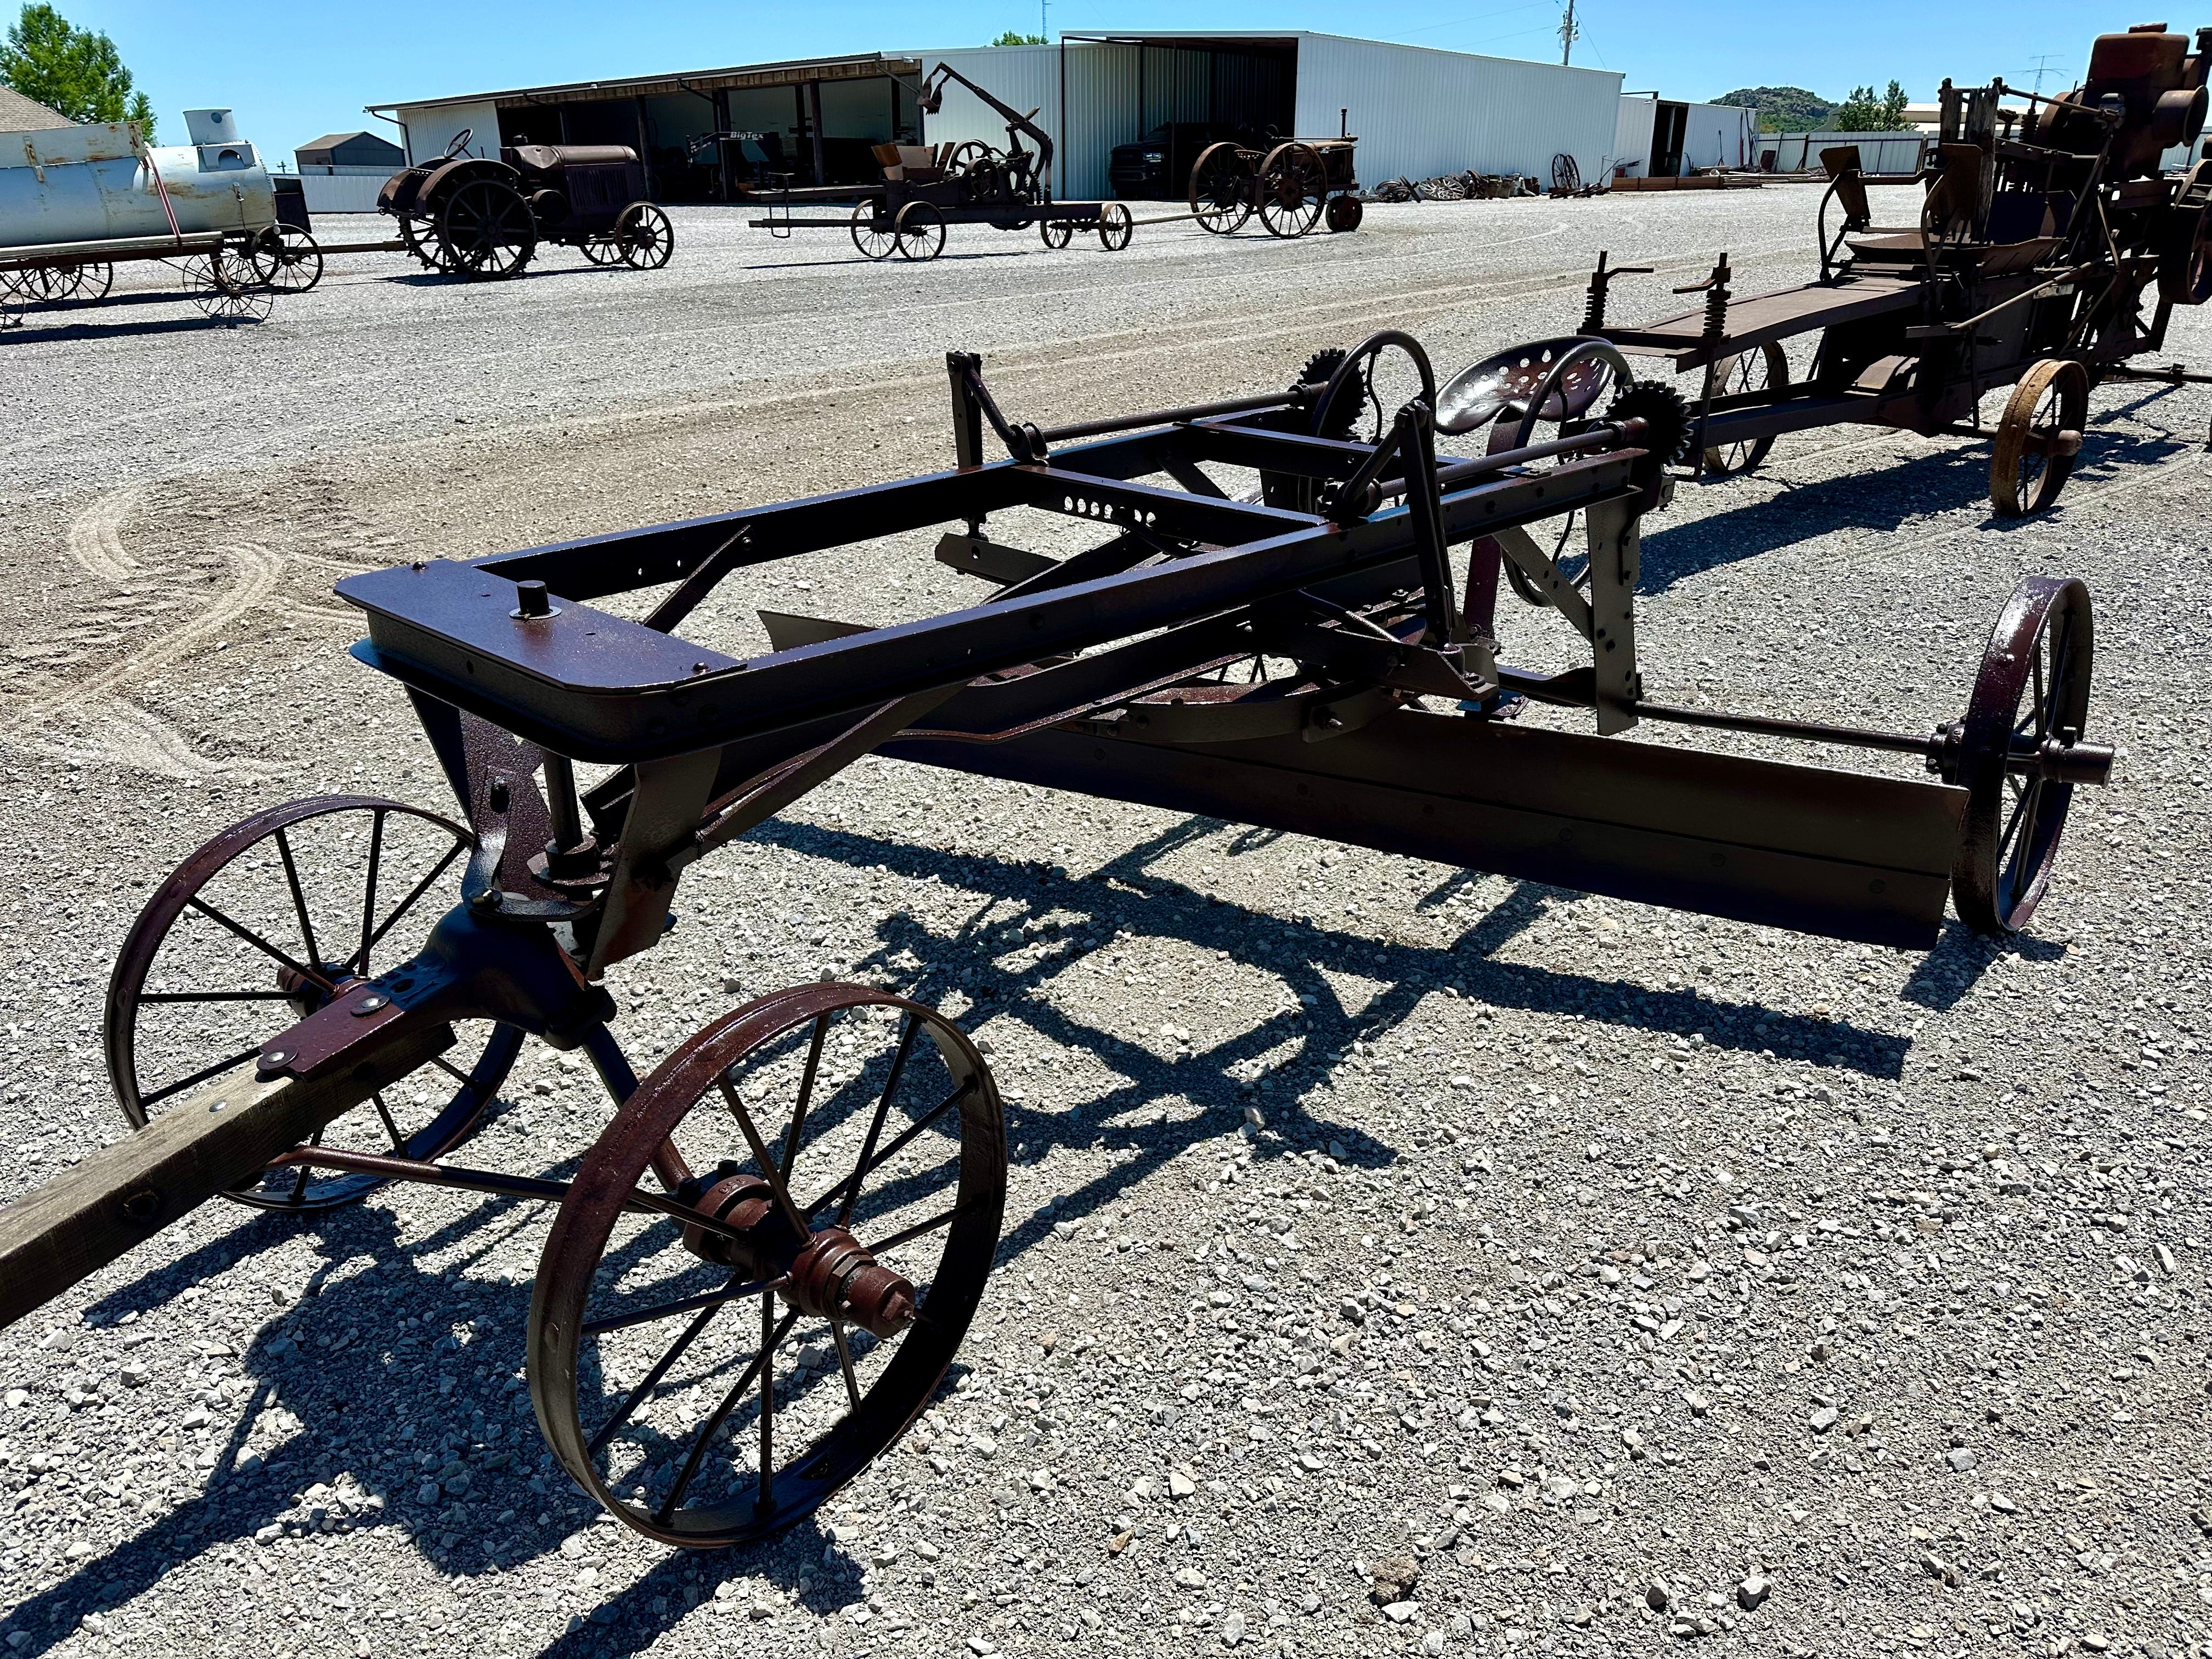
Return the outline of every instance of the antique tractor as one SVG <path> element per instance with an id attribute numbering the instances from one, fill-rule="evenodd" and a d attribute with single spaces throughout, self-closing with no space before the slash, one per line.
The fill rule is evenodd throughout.
<path id="1" fill-rule="evenodd" d="M 394 217 L 407 250 L 427 268 L 471 280 L 506 278 L 523 271 L 542 242 L 574 246 L 594 264 L 658 269 L 667 264 L 674 246 L 673 227 L 663 209 L 645 198 L 644 170 L 635 151 L 625 146 L 526 145 L 502 148 L 497 160 L 465 153 L 472 133 L 465 128 L 438 159 L 394 173 L 380 191 L 379 210 Z"/>
<path id="2" fill-rule="evenodd" d="M 1346 132 L 1334 138 L 1285 140 L 1263 151 L 1230 142 L 1217 143 L 1200 154 L 1192 169 L 1189 192 L 1189 210 L 1203 230 L 1226 236 L 1240 229 L 1255 213 L 1270 234 L 1284 239 L 1304 236 L 1324 222 L 1332 233 L 1355 230 L 1364 216 L 1355 169 L 1356 138 Z"/>

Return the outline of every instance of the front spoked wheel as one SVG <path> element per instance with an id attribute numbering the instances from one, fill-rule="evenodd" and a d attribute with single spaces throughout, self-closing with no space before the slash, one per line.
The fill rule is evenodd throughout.
<path id="1" fill-rule="evenodd" d="M 399 803 L 372 797 L 325 796 L 289 803 L 247 818 L 204 846 L 155 890 L 125 940 L 108 987 L 103 1034 L 109 1076 L 125 1118 L 136 1128 L 194 1091 L 232 1079 L 248 1085 L 267 1040 L 379 972 L 418 944 L 428 923 L 456 902 L 471 839 L 459 824 Z M 325 1127 L 313 1144 L 418 1159 L 434 1158 L 466 1138 L 507 1075 L 523 1038 L 517 1028 L 480 1022 L 457 1025 L 455 1047 Z M 296 1212 L 325 1210 L 358 1200 L 382 1183 L 378 1176 L 286 1167 L 251 1179 L 228 1195 L 257 1207 Z"/>
<path id="2" fill-rule="evenodd" d="M 532 1308 L 528 1373 L 541 1428 L 562 1467 L 623 1521 L 654 1539 L 696 1548 L 744 1544 L 806 1516 L 896 1440 L 936 1390 L 979 1304 L 998 1241 L 1007 1176 L 1000 1103 L 987 1067 L 964 1034 L 937 1012 L 871 988 L 823 983 L 773 994 L 737 1010 L 688 1040 L 640 1087 L 586 1158 L 544 1249 Z M 632 1206 L 638 1193 L 672 1194 L 696 1222 Z"/>

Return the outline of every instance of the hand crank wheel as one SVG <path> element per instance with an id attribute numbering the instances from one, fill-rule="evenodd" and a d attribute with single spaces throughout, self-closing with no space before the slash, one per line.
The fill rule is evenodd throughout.
<path id="1" fill-rule="evenodd" d="M 1961 919 L 1982 934 L 2008 934 L 2026 927 L 2047 885 L 2070 803 L 2074 783 L 2014 765 L 2012 756 L 2040 749 L 2051 738 L 2068 744 L 2079 740 L 2086 720 L 2093 657 L 2091 603 L 2087 587 L 2078 580 L 2027 577 L 2020 581 L 1992 632 L 1964 720 L 1950 728 L 1943 773 L 1968 791 L 1960 854 L 1954 877 L 1954 900 Z"/>
<path id="2" fill-rule="evenodd" d="M 2054 504 L 2075 464 L 2087 415 L 2088 378 L 2081 363 L 2069 359 L 2044 359 L 2033 365 L 2016 385 L 2000 420 L 1991 452 L 1991 501 L 2000 517 L 2022 517 Z"/>
<path id="3" fill-rule="evenodd" d="M 687 1040 L 640 1086 L 586 1157 L 546 1242 L 537 1279 L 529 1334 L 529 1378 L 540 1425 L 556 1459 L 621 1520 L 656 1540 L 700 1548 L 752 1542 L 802 1519 L 896 1441 L 937 1389 L 980 1301 L 998 1241 L 1007 1175 L 1000 1103 L 986 1065 L 963 1033 L 933 1011 L 866 987 L 817 983 L 773 994 L 734 1011 Z M 710 1218 L 712 1231 L 624 1206 L 638 1188 L 665 1188 Z"/>
<path id="4" fill-rule="evenodd" d="M 124 1115 L 141 1128 L 173 1098 L 227 1077 L 250 1080 L 262 1044 L 377 969 L 374 959 L 411 950 L 428 921 L 456 901 L 471 837 L 459 824 L 399 803 L 366 796 L 325 796 L 293 802 L 252 816 L 210 841 L 155 890 L 125 939 L 108 988 L 103 1032 L 108 1071 Z M 522 1042 L 520 1030 L 486 1023 L 459 1030 L 457 1047 L 328 1126 L 315 1143 L 428 1160 L 463 1140 L 500 1086 Z M 357 1200 L 382 1182 L 378 1177 L 285 1168 L 233 1190 L 229 1196 L 254 1206 L 304 1212 Z"/>

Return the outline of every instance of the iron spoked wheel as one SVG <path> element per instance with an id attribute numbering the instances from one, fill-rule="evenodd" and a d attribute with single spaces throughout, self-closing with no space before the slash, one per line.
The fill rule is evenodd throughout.
<path id="1" fill-rule="evenodd" d="M 1127 248 L 1133 235 L 1133 219 L 1130 210 L 1125 204 L 1116 201 L 1105 203 L 1100 210 L 1097 234 L 1103 248 L 1108 252 L 1119 252 Z"/>
<path id="2" fill-rule="evenodd" d="M 585 235 L 579 239 L 576 245 L 589 262 L 598 266 L 610 266 L 621 261 L 622 251 L 611 235 Z"/>
<path id="3" fill-rule="evenodd" d="M 440 210 L 435 225 L 442 268 L 469 280 L 508 278 L 524 270 L 537 250 L 537 229 L 527 203 L 521 194 L 501 180 L 482 178 L 465 181 L 454 189 Z"/>
<path id="4" fill-rule="evenodd" d="M 1318 153 L 1312 147 L 1293 142 L 1279 145 L 1267 156 L 1260 169 L 1260 216 L 1267 231 L 1281 239 L 1294 239 L 1310 234 L 1320 221 L 1328 191 L 1327 170 Z"/>
<path id="5" fill-rule="evenodd" d="M 1048 249 L 1056 251 L 1066 248 L 1072 240 L 1074 226 L 1064 220 L 1042 219 L 1038 222 L 1038 228 L 1043 246 Z"/>
<path id="6" fill-rule="evenodd" d="M 436 235 L 434 223 L 428 219 L 418 221 L 412 216 L 402 216 L 398 220 L 398 234 L 407 253 L 422 264 L 426 270 L 440 271 L 451 270 L 446 262 L 446 249 Z"/>
<path id="7" fill-rule="evenodd" d="M 1723 358 L 1713 366 L 1713 390 L 1716 398 L 1778 390 L 1789 384 L 1789 362 L 1782 346 L 1771 343 Z M 1708 477 L 1726 477 L 1750 471 L 1763 461 L 1772 447 L 1774 438 L 1769 436 L 1704 448 L 1701 471 Z"/>
<path id="8" fill-rule="evenodd" d="M 889 258 L 899 247 L 895 232 L 883 222 L 878 214 L 878 203 L 865 201 L 855 204 L 850 218 L 850 234 L 856 249 L 870 260 L 878 261 Z"/>
<path id="9" fill-rule="evenodd" d="M 230 323 L 264 320 L 273 309 L 274 291 L 264 283 L 252 259 L 241 250 L 226 246 L 192 262 L 191 280 L 193 300 L 209 319 Z"/>
<path id="10" fill-rule="evenodd" d="M 1190 182 L 1189 207 L 1201 228 L 1215 234 L 1231 234 L 1246 222 L 1253 210 L 1245 189 L 1253 172 L 1246 154 L 1232 143 L 1217 143 L 1203 151 L 1194 167 Z"/>
<path id="11" fill-rule="evenodd" d="M 2014 387 L 1999 422 L 1991 452 L 1991 501 L 1999 517 L 2022 517 L 2053 506 L 2075 465 L 2087 414 L 2088 378 L 2081 363 L 2069 360 L 2045 359 L 2033 365 Z"/>
<path id="12" fill-rule="evenodd" d="M 69 297 L 69 303 L 76 305 L 94 305 L 104 301 L 111 291 L 114 276 L 112 263 L 96 261 L 80 264 L 76 269 L 76 277 Z"/>
<path id="13" fill-rule="evenodd" d="M 663 269 L 672 258 L 675 238 L 672 222 L 663 209 L 650 202 L 637 202 L 626 206 L 616 223 L 612 235 L 623 261 L 635 270 Z"/>
<path id="14" fill-rule="evenodd" d="M 2027 925 L 2048 884 L 2075 786 L 2067 781 L 2014 771 L 2007 758 L 2014 750 L 2079 740 L 2086 721 L 2094 656 L 2089 592 L 2079 580 L 2028 577 L 2019 583 L 1992 632 L 1964 720 L 1954 728 L 1956 781 L 1968 791 L 1960 854 L 1954 878 L 1954 901 L 1961 919 L 1984 934 L 2014 933 Z"/>
<path id="15" fill-rule="evenodd" d="M 411 948 L 422 923 L 456 902 L 471 838 L 462 827 L 421 810 L 374 797 L 326 796 L 289 803 L 246 818 L 201 848 L 155 890 L 125 939 L 108 986 L 103 1033 L 109 1075 L 124 1115 L 140 1128 L 174 1098 L 228 1077 L 249 1081 L 264 1042 L 373 973 L 396 927 Z M 327 1127 L 314 1143 L 428 1160 L 451 1148 L 468 1133 L 504 1079 L 523 1038 L 515 1027 L 480 1024 L 459 1027 L 456 1047 Z M 327 1209 L 357 1200 L 382 1183 L 378 1177 L 284 1168 L 228 1194 L 253 1206 L 299 1212 Z"/>
<path id="16" fill-rule="evenodd" d="M 310 234 L 289 226 L 275 225 L 264 231 L 253 244 L 249 255 L 262 282 L 275 291 L 290 294 L 304 293 L 316 288 L 324 272 L 324 259 L 315 239 Z"/>
<path id="17" fill-rule="evenodd" d="M 901 210 L 893 226 L 893 236 L 900 256 L 910 261 L 925 262 L 937 258 L 942 252 L 946 235 L 944 215 L 935 205 L 924 200 L 908 201 Z"/>
<path id="18" fill-rule="evenodd" d="M 1556 153 L 1551 163 L 1552 188 L 1554 192 L 1570 196 L 1580 191 L 1582 184 L 1578 164 L 1572 154 L 1565 152 Z"/>
<path id="19" fill-rule="evenodd" d="M 755 1541 L 803 1518 L 890 1445 L 930 1401 L 974 1316 L 995 1252 L 1006 1193 L 1006 1147 L 1000 1101 L 987 1067 L 964 1034 L 934 1012 L 872 988 L 822 983 L 772 994 L 732 1012 L 688 1040 L 639 1088 L 585 1158 L 544 1249 L 531 1313 L 528 1374 L 540 1425 L 556 1457 L 583 1486 L 636 1530 L 672 1544 L 708 1548 Z M 623 1206 L 651 1176 L 723 1226 L 715 1233 Z"/>
<path id="20" fill-rule="evenodd" d="M 2158 256 L 2157 283 L 2160 297 L 2178 305 L 2197 305 L 2212 297 L 2212 207 L 2199 204 L 2192 209 L 2176 209 Z"/>

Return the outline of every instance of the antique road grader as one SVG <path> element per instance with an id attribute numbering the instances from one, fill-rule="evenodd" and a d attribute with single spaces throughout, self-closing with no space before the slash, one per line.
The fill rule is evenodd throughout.
<path id="1" fill-rule="evenodd" d="M 1645 695 L 1635 622 L 1640 526 L 1692 434 L 1671 387 L 1633 382 L 1613 346 L 1583 340 L 1533 374 L 1519 353 L 1474 365 L 1443 391 L 1419 343 L 1390 331 L 1312 359 L 1286 391 L 1042 428 L 1003 414 L 973 356 L 948 358 L 957 467 L 937 474 L 466 562 L 433 557 L 347 578 L 337 590 L 368 618 L 356 656 L 404 686 L 460 805 L 458 817 L 373 796 L 329 796 L 270 808 L 216 839 L 159 886 L 125 939 L 108 992 L 106 1053 L 132 1133 L 0 1212 L 0 1322 L 20 1317 L 210 1196 L 301 1212 L 401 1180 L 556 1204 L 530 1306 L 528 1384 L 552 1455 L 621 1520 L 658 1540 L 698 1547 L 754 1540 L 803 1516 L 890 1445 L 932 1398 L 977 1307 L 1000 1237 L 1007 1162 L 1000 1097 L 979 1048 L 944 1015 L 882 988 L 821 981 L 769 994 L 708 1023 L 640 1082 L 617 1043 L 605 974 L 664 939 L 687 871 L 867 754 L 1103 795 L 1848 939 L 1928 947 L 1950 902 L 1982 931 L 2022 926 L 2045 887 L 2073 789 L 2105 781 L 2113 753 L 2085 739 L 2092 649 L 2089 598 L 2078 580 L 2028 578 L 2002 610 L 1960 717 L 1932 732 L 1885 731 L 1666 703 Z M 941 528 L 935 558 L 993 588 L 972 607 L 884 626 L 769 615 L 771 650 L 743 660 L 684 637 L 733 572 Z M 528 1037 L 589 1057 L 617 1109 L 571 1181 L 451 1160 Z M 1922 757 L 1927 782 L 1619 738 L 1648 720 Z M 1542 676 L 1500 662 L 1494 603 L 1505 566 L 1554 614 L 1579 665 Z M 1585 566 L 1558 562 L 1528 527 L 1578 513 Z M 1091 544 L 1057 558 L 1018 544 L 1052 526 Z M 1488 454 L 1455 458 L 1437 444 L 1492 426 Z M 1534 701 L 1595 734 L 1509 717 Z M 599 602 L 664 589 L 641 621 Z"/>
<path id="2" fill-rule="evenodd" d="M 945 85 L 956 81 L 1004 118 L 1009 143 L 1005 150 L 976 139 L 931 146 L 879 144 L 874 153 L 883 177 L 878 185 L 784 188 L 752 196 L 767 208 L 767 216 L 747 222 L 781 239 L 797 228 L 844 228 L 862 256 L 875 261 L 898 256 L 923 263 L 942 255 L 950 224 L 981 224 L 1007 232 L 1036 228 L 1046 248 L 1065 249 L 1079 229 L 1094 230 L 1106 252 L 1126 249 L 1133 233 L 1133 218 L 1126 204 L 1113 201 L 1058 202 L 1051 195 L 1054 143 L 1032 112 L 1024 115 L 948 64 L 939 64 L 925 76 L 918 90 L 918 106 L 927 114 L 940 110 Z M 850 204 L 846 217 L 794 218 L 793 206 Z"/>
<path id="3" fill-rule="evenodd" d="M 403 245 L 425 268 L 472 280 L 511 277 L 526 269 L 542 242 L 575 246 L 595 264 L 624 264 L 636 269 L 659 269 L 668 264 L 674 246 L 673 225 L 662 208 L 645 198 L 645 174 L 635 151 L 625 146 L 527 145 L 502 148 L 497 160 L 465 153 L 472 134 L 465 128 L 439 158 L 392 174 L 379 193 L 379 211 L 394 217 Z"/>
<path id="4" fill-rule="evenodd" d="M 1917 225 L 1876 228 L 1855 146 L 1837 146 L 1821 156 L 1832 180 L 1818 214 L 1820 277 L 1794 289 L 1737 299 L 1725 253 L 1705 282 L 1675 292 L 1704 295 L 1698 310 L 1630 328 L 1607 321 L 1608 285 L 1630 270 L 1597 262 L 1580 331 L 1702 375 L 1692 465 L 1707 475 L 1743 471 L 1759 464 L 1779 435 L 1844 422 L 1889 426 L 1930 435 L 1992 436 L 1990 499 L 2000 515 L 2017 516 L 2052 506 L 2075 465 L 2092 386 L 2105 379 L 2207 385 L 2212 378 L 2179 367 L 2135 368 L 2128 360 L 2161 349 L 2172 309 L 2212 297 L 2212 159 L 2174 174 L 2160 172 L 2165 151 L 2196 143 L 2206 123 L 2209 29 L 2191 41 L 2157 23 L 2096 39 L 2083 84 L 2056 99 L 2005 86 L 1941 89 L 1941 137 Z M 1979 399 L 2002 386 L 2014 387 L 1992 434 L 1980 423 Z M 1815 336 L 1809 370 L 1796 380 L 1784 342 Z"/>

